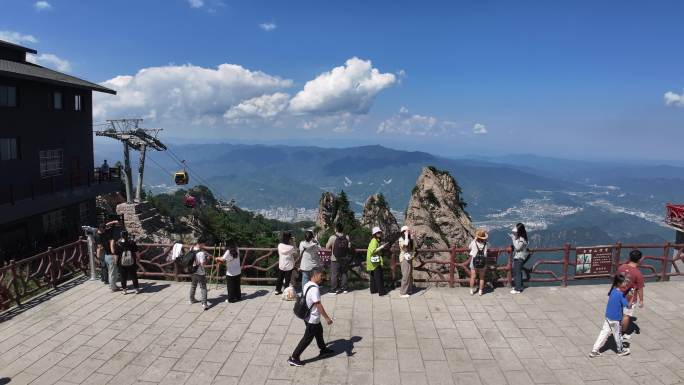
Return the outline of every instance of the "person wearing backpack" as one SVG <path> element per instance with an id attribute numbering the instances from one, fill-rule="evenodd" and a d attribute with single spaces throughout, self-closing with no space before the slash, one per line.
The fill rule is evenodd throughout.
<path id="1" fill-rule="evenodd" d="M 514 226 L 510 235 L 512 243 L 512 249 L 514 253 L 513 258 L 513 266 L 514 288 L 509 292 L 512 294 L 520 294 L 523 290 L 523 281 L 522 276 L 523 266 L 529 254 L 528 245 L 528 238 L 525 227 L 522 223 L 517 223 L 515 227 Z"/>
<path id="2" fill-rule="evenodd" d="M 115 249 L 117 257 L 117 266 L 119 270 L 122 293 L 125 295 L 127 294 L 127 282 L 129 279 L 132 281 L 136 294 L 140 293 L 139 284 L 137 276 L 137 262 L 138 258 L 137 253 L 138 249 L 136 243 L 129 237 L 129 233 L 125 230 L 121 232 L 121 238 L 116 242 Z"/>
<path id="3" fill-rule="evenodd" d="M 478 292 L 478 291 L 475 287 L 475 281 L 478 274 L 479 276 L 479 294 L 482 297 L 485 283 L 486 263 L 488 233 L 483 229 L 477 229 L 475 238 L 469 245 L 470 252 L 469 254 L 471 258 L 469 267 L 471 272 L 470 277 L 470 286 L 471 296 Z"/>
<path id="4" fill-rule="evenodd" d="M 279 256 L 278 274 L 274 295 L 281 295 L 283 287 L 286 288 L 290 286 L 292 274 L 295 264 L 295 255 L 298 249 L 292 244 L 294 239 L 291 233 L 286 231 L 282 235 L 281 241 L 277 247 Z"/>
<path id="5" fill-rule="evenodd" d="M 321 267 L 321 262 L 319 254 L 320 247 L 318 241 L 316 240 L 312 231 L 305 231 L 305 240 L 301 241 L 299 245 L 300 254 L 301 256 L 300 269 L 302 277 L 302 289 L 310 279 L 310 272 L 315 268 Z"/>
<path id="6" fill-rule="evenodd" d="M 371 274 L 370 291 L 371 295 L 377 293 L 382 297 L 385 293 L 383 273 L 384 262 L 381 253 L 383 249 L 388 245 L 386 244 L 380 245 L 380 241 L 382 236 L 382 230 L 378 227 L 374 227 L 372 230 L 372 238 L 367 249 L 366 270 Z"/>
<path id="7" fill-rule="evenodd" d="M 334 322 L 327 313 L 321 302 L 321 298 L 319 285 L 323 282 L 325 275 L 324 270 L 317 268 L 313 268 L 310 274 L 310 279 L 303 288 L 303 299 L 306 305 L 306 309 L 303 313 L 305 326 L 305 332 L 297 346 L 287 361 L 290 366 L 303 366 L 304 364 L 301 360 L 301 355 L 315 338 L 320 351 L 318 355 L 323 357 L 334 353 L 334 351 L 326 347 L 323 335 L 323 328 L 320 321 L 321 315 L 329 326 Z M 297 305 L 303 305 L 299 299 Z"/>
<path id="8" fill-rule="evenodd" d="M 206 272 L 204 266 L 206 259 L 206 253 L 202 250 L 203 244 L 199 242 L 195 244 L 190 252 L 194 255 L 194 260 L 191 275 L 191 285 L 189 293 L 189 304 L 196 303 L 195 294 L 197 286 L 200 285 L 202 307 L 203 306 L 204 311 L 208 309 L 207 298 L 207 289 Z"/>
<path id="9" fill-rule="evenodd" d="M 344 233 L 344 226 L 339 221 L 335 226 L 336 233 L 329 238 L 326 244 L 326 249 L 331 250 L 331 295 L 348 293 L 348 271 L 351 260 L 352 252 L 351 244 L 349 236 Z"/>
<path id="10" fill-rule="evenodd" d="M 413 280 L 412 279 L 413 268 L 412 261 L 415 251 L 415 242 L 408 226 L 403 226 L 401 229 L 401 235 L 398 242 L 399 243 L 401 272 L 402 274 L 400 292 L 402 298 L 409 298 Z"/>

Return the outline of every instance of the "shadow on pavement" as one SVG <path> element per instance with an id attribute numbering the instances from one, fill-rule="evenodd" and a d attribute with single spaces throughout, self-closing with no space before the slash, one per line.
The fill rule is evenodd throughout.
<path id="1" fill-rule="evenodd" d="M 323 356 L 319 356 L 309 359 L 301 361 L 305 364 L 315 362 L 320 360 L 334 357 L 344 353 L 349 357 L 353 356 L 356 353 L 353 351 L 354 347 L 354 343 L 361 341 L 362 337 L 358 336 L 354 336 L 349 339 L 340 339 L 332 341 L 327 343 L 328 348 L 334 351 L 334 353 L 327 355 Z"/>

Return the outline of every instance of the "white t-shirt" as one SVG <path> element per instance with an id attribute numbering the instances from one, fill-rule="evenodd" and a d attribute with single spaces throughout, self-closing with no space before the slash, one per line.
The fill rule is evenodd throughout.
<path id="1" fill-rule="evenodd" d="M 226 261 L 226 276 L 236 276 L 241 274 L 241 267 L 239 255 L 239 250 L 237 255 L 232 257 L 230 250 L 226 250 L 222 258 Z"/>
<path id="2" fill-rule="evenodd" d="M 197 269 L 194 274 L 201 275 L 206 275 L 205 269 L 204 268 L 204 264 L 206 260 L 206 255 L 204 251 L 200 251 L 196 253 L 195 264 L 197 267 Z"/>
<path id="3" fill-rule="evenodd" d="M 280 243 L 278 246 L 279 260 L 279 269 L 283 271 L 288 271 L 294 269 L 294 255 L 297 249 L 292 245 Z"/>
<path id="4" fill-rule="evenodd" d="M 180 257 L 182 253 L 183 245 L 182 243 L 175 243 L 172 248 L 171 256 L 171 260 L 175 260 L 174 261 L 179 257 Z"/>
<path id="5" fill-rule="evenodd" d="M 320 293 L 318 285 L 312 281 L 308 281 L 303 288 L 303 293 L 306 293 L 306 301 L 307 307 L 311 309 L 310 315 L 307 322 L 312 324 L 316 324 L 320 323 L 320 315 L 318 309 L 313 304 L 321 301 Z M 307 291 L 311 286 L 311 289 Z"/>

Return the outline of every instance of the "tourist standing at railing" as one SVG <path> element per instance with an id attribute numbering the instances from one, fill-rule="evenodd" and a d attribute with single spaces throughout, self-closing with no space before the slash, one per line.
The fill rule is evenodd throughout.
<path id="1" fill-rule="evenodd" d="M 282 237 L 277 249 L 279 256 L 278 275 L 275 290 L 275 295 L 282 295 L 282 289 L 290 286 L 292 274 L 295 264 L 295 255 L 297 252 L 297 248 L 293 245 L 294 239 L 290 232 L 283 232 Z"/>
<path id="2" fill-rule="evenodd" d="M 100 179 L 105 181 L 110 180 L 110 168 L 108 163 L 106 158 L 100 168 Z"/>
<path id="3" fill-rule="evenodd" d="M 589 355 L 590 359 L 601 355 L 600 350 L 607 340 L 608 336 L 612 334 L 616 343 L 617 351 L 617 356 L 624 356 L 630 354 L 630 350 L 623 347 L 622 338 L 620 331 L 621 327 L 621 323 L 623 316 L 623 308 L 628 307 L 628 303 L 624 296 L 623 292 L 628 287 L 628 282 L 622 274 L 615 274 L 612 285 L 608 294 L 609 298 L 606 308 L 602 329 Z"/>
<path id="4" fill-rule="evenodd" d="M 617 274 L 623 274 L 628 281 L 628 284 L 624 292 L 629 304 L 628 308 L 624 310 L 624 313 L 621 325 L 624 339 L 628 341 L 631 340 L 631 334 L 626 334 L 629 330 L 631 319 L 634 316 L 636 307 L 642 308 L 644 305 L 644 278 L 639 268 L 642 257 L 641 251 L 637 250 L 632 250 L 629 255 L 629 262 L 618 267 Z"/>
<path id="5" fill-rule="evenodd" d="M 236 244 L 233 240 L 227 243 L 227 248 L 223 256 L 217 259 L 217 260 L 226 264 L 226 275 L 227 297 L 226 302 L 231 303 L 237 302 L 241 300 L 241 288 L 240 284 L 241 276 L 241 266 L 238 249 Z"/>
<path id="6" fill-rule="evenodd" d="M 119 237 L 121 229 L 118 225 L 118 217 L 115 216 L 116 220 L 112 220 L 106 223 L 102 239 L 105 249 L 105 263 L 107 267 L 107 271 L 109 287 L 112 292 L 118 291 L 120 289 L 115 285 L 119 275 L 116 258 L 115 243 Z"/>
<path id="7" fill-rule="evenodd" d="M 348 272 L 351 262 L 351 258 L 353 254 L 352 248 L 349 236 L 344 233 L 344 226 L 339 221 L 335 226 L 336 233 L 329 238 L 326 244 L 326 249 L 331 250 L 331 289 L 330 293 L 334 295 L 348 292 Z"/>
<path id="8" fill-rule="evenodd" d="M 105 225 L 99 225 L 93 238 L 95 242 L 96 248 L 96 257 L 100 264 L 100 278 L 103 283 L 107 285 L 109 284 L 108 270 L 107 265 L 105 258 L 105 244 L 106 242 L 104 238 L 105 229 Z"/>
<path id="9" fill-rule="evenodd" d="M 367 254 L 366 267 L 371 276 L 370 287 L 370 293 L 373 294 L 377 293 L 382 297 L 385 293 L 383 273 L 384 262 L 381 253 L 387 244 L 380 245 L 380 241 L 382 236 L 382 230 L 378 227 L 374 227 L 372 230 L 372 237 L 367 250 Z"/>
<path id="10" fill-rule="evenodd" d="M 136 243 L 129 236 L 128 232 L 124 230 L 121 233 L 121 238 L 117 241 L 116 245 L 117 265 L 120 273 L 122 293 L 125 295 L 127 294 L 127 282 L 129 279 L 132 281 L 136 294 L 140 293 L 139 283 L 137 276 L 137 262 L 138 258 L 137 251 L 138 251 Z"/>
<path id="11" fill-rule="evenodd" d="M 398 242 L 400 250 L 400 261 L 402 277 L 400 291 L 401 297 L 406 298 L 410 297 L 410 294 L 412 290 L 413 278 L 412 280 L 413 267 L 412 263 L 415 252 L 415 242 L 408 226 L 403 226 L 401 229 L 401 235 Z"/>
<path id="12" fill-rule="evenodd" d="M 300 265 L 302 289 L 310 279 L 310 273 L 313 269 L 321 267 L 321 262 L 319 254 L 320 247 L 318 241 L 316 240 L 312 231 L 306 231 L 304 240 L 300 242 L 299 247 L 301 258 Z"/>
<path id="13" fill-rule="evenodd" d="M 191 276 L 191 285 L 189 295 L 189 304 L 196 303 L 195 294 L 197 286 L 200 285 L 201 301 L 204 310 L 208 310 L 207 296 L 207 285 L 205 265 L 207 259 L 206 254 L 203 250 L 203 244 L 200 242 L 194 245 L 191 251 L 195 254 L 195 260 L 193 266 L 194 271 Z"/>
<path id="14" fill-rule="evenodd" d="M 525 227 L 522 223 L 517 223 L 513 229 L 510 235 L 512 243 L 514 287 L 510 292 L 512 294 L 520 294 L 523 290 L 522 272 L 524 263 L 529 254 L 528 245 L 528 238 Z"/>
<path id="15" fill-rule="evenodd" d="M 487 249 L 487 245 L 488 233 L 483 229 L 478 229 L 476 232 L 476 236 L 470 244 L 469 247 L 470 251 L 469 254 L 471 258 L 469 266 L 470 270 L 470 290 L 472 295 L 479 292 L 480 297 L 483 294 L 485 283 Z M 479 290 L 475 288 L 475 282 L 478 275 L 479 275 Z"/>

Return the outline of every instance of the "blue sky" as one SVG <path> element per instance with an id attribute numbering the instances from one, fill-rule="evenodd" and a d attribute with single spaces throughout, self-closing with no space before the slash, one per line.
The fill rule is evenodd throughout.
<path id="1" fill-rule="evenodd" d="M 0 0 L 0 35 L 39 50 L 36 61 L 121 90 L 118 98 L 97 97 L 95 119 L 143 116 L 147 127 L 163 127 L 169 139 L 274 142 L 333 145 L 374 143 L 451 155 L 478 154 L 535 153 L 570 158 L 644 158 L 684 160 L 684 70 L 681 37 L 684 3 L 677 1 L 471 1 L 467 2 L 363 1 L 236 1 L 228 0 L 90 1 L 60 0 L 34 1 Z"/>

